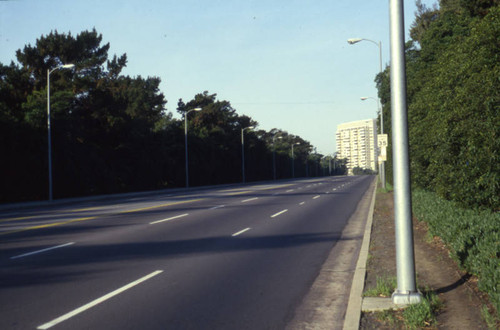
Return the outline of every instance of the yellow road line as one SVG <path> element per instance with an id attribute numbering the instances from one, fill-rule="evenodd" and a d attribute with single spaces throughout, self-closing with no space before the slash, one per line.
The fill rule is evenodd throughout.
<path id="1" fill-rule="evenodd" d="M 233 196 L 238 195 L 245 194 L 253 192 L 254 191 L 241 191 L 239 192 L 226 194 L 225 196 Z"/>
<path id="2" fill-rule="evenodd" d="M 206 199 L 204 198 L 199 198 L 201 199 L 197 199 L 182 201 L 174 202 L 158 205 L 147 207 L 136 209 L 118 212 L 117 214 L 121 214 L 138 212 L 153 209 L 158 208 L 175 205 L 183 204 L 200 201 Z"/>
<path id="3" fill-rule="evenodd" d="M 10 218 L 0 219 L 0 223 L 5 222 L 16 221 L 37 218 L 47 214 L 47 213 L 43 214 L 39 214 L 30 216 L 26 216 Z M 57 213 L 65 213 L 80 212 L 94 210 L 102 208 L 106 208 L 106 206 L 101 206 L 97 207 L 91 207 L 79 209 L 71 210 L 58 210 Z"/>
<path id="4" fill-rule="evenodd" d="M 26 216 L 22 217 L 10 218 L 0 219 L 0 223 L 3 222 L 13 221 L 29 219 L 34 218 L 40 216 L 38 215 L 36 216 Z"/>
<path id="5" fill-rule="evenodd" d="M 93 217 L 88 217 L 75 219 L 61 222 L 58 222 L 46 224 L 27 227 L 11 231 L 3 232 L 0 233 L 0 236 L 31 230 L 41 229 L 46 228 L 53 227 L 74 222 L 80 221 L 84 221 L 94 219 L 98 217 L 99 216 L 95 216 Z"/>
<path id="6" fill-rule="evenodd" d="M 280 185 L 277 185 L 269 187 L 258 189 L 261 190 L 268 190 L 278 188 L 286 187 L 296 185 L 294 184 L 284 184 Z"/>

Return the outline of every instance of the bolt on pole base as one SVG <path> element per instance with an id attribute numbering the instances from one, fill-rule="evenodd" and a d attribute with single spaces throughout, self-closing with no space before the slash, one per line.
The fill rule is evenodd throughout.
<path id="1" fill-rule="evenodd" d="M 419 292 L 400 292 L 396 290 L 392 295 L 392 302 L 397 305 L 406 305 L 417 304 L 422 302 L 422 294 Z"/>

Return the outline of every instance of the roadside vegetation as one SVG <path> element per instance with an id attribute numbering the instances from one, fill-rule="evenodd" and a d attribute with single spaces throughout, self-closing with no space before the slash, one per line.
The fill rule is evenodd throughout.
<path id="1" fill-rule="evenodd" d="M 413 192 L 413 205 L 415 216 L 429 224 L 430 233 L 441 238 L 459 265 L 471 274 L 477 276 L 479 289 L 487 293 L 491 302 L 490 315 L 498 320 L 500 306 L 500 79 L 500 2 L 495 0 L 479 0 L 441 1 L 432 8 L 427 7 L 417 0 L 417 10 L 410 32 L 411 39 L 406 45 L 409 141 Z M 389 150 L 391 146 L 390 71 L 389 65 L 376 79 L 384 115 L 384 123 L 389 135 Z M 392 180 L 392 152 L 388 151 L 386 170 L 387 181 Z"/>
<path id="2" fill-rule="evenodd" d="M 423 295 L 423 299 L 421 303 L 408 306 L 406 308 L 398 310 L 388 310 L 380 312 L 375 312 L 376 318 L 380 321 L 391 327 L 413 329 L 423 328 L 436 325 L 436 316 L 442 305 L 438 297 L 433 291 L 426 288 L 419 288 Z M 395 277 L 378 277 L 376 287 L 372 289 L 365 291 L 364 296 L 367 297 L 383 297 L 390 298 L 392 294 L 395 290 L 397 285 Z"/>
<path id="3" fill-rule="evenodd" d="M 2 183 L 0 187 L 0 203 L 48 199 L 47 71 L 51 70 L 50 83 L 53 177 L 55 198 L 181 187 L 185 184 L 185 167 L 184 116 L 189 110 L 200 107 L 201 111 L 192 111 L 187 115 L 190 186 L 240 182 L 242 178 L 241 167 L 241 128 L 259 125 L 254 119 L 238 113 L 228 100 L 217 100 L 217 94 L 206 91 L 198 93 L 190 100 L 178 100 L 173 107 L 182 117 L 176 120 L 166 107 L 167 101 L 160 89 L 160 79 L 156 77 L 131 77 L 122 73 L 127 64 L 127 54 L 109 56 L 110 43 L 102 44 L 103 37 L 95 29 L 76 34 L 52 32 L 37 39 L 35 45 L 29 44 L 15 53 L 16 62 L 0 64 L 0 143 Z M 297 177 L 345 173 L 346 161 L 313 152 L 313 146 L 300 137 L 279 129 L 265 130 L 249 129 L 245 131 L 246 180 L 250 181 L 273 179 L 273 158 L 276 165 L 276 177 L 280 179 L 292 177 L 292 168 Z M 64 64 L 75 64 L 74 69 L 57 69 Z M 291 145 L 295 147 L 292 167 Z"/>
<path id="4" fill-rule="evenodd" d="M 485 208 L 495 211 L 500 211 L 500 79 L 500 3 L 496 0 L 471 0 L 449 1 L 440 0 L 439 7 L 428 8 L 417 1 L 418 10 L 410 31 L 411 40 L 406 44 L 408 122 L 411 168 L 413 186 L 434 192 L 442 198 L 455 201 L 464 208 Z M 375 78 L 383 107 L 384 126 L 391 137 L 390 80 L 390 66 Z M 388 150 L 386 169 L 388 181 L 392 179 L 392 151 Z M 392 141 L 389 137 L 389 150 L 392 146 Z"/>
<path id="5" fill-rule="evenodd" d="M 500 307 L 500 213 L 487 210 L 467 210 L 459 207 L 456 202 L 447 201 L 439 197 L 434 193 L 421 190 L 414 190 L 412 198 L 413 204 L 413 211 L 416 218 L 427 223 L 431 235 L 440 237 L 449 249 L 451 255 L 464 270 L 478 277 L 478 288 L 488 294 L 490 300 L 497 310 L 497 318 Z"/>

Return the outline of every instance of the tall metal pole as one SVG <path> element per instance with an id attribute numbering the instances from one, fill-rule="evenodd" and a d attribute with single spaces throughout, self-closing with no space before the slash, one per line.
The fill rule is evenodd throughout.
<path id="1" fill-rule="evenodd" d="M 275 151 L 274 136 L 273 139 L 273 180 L 276 180 L 276 172 L 275 155 Z"/>
<path id="2" fill-rule="evenodd" d="M 47 117 L 48 139 L 48 169 L 49 191 L 49 201 L 53 201 L 53 192 L 52 171 L 52 161 L 51 138 L 51 122 L 50 99 L 50 74 L 51 72 L 49 68 L 47 71 Z"/>
<path id="3" fill-rule="evenodd" d="M 189 175 L 188 156 L 188 149 L 187 130 L 187 117 L 189 112 L 194 111 L 200 111 L 203 109 L 199 107 L 186 111 L 184 116 L 185 118 L 185 185 L 187 189 L 189 186 Z"/>
<path id="4" fill-rule="evenodd" d="M 396 304 L 408 304 L 419 303 L 423 298 L 416 288 L 412 218 L 409 160 L 407 111 L 406 96 L 406 83 L 404 37 L 404 9 L 402 0 L 390 0 L 390 31 L 391 53 L 391 100 L 393 144 L 395 222 L 397 279 L 397 289 L 392 295 L 392 301 Z"/>
<path id="5" fill-rule="evenodd" d="M 354 44 L 364 40 L 372 43 L 378 46 L 379 50 L 379 73 L 382 73 L 382 44 L 380 40 L 377 44 L 377 42 L 373 40 L 364 38 L 355 38 L 351 39 L 347 39 L 349 44 Z M 381 185 L 384 190 L 386 186 L 385 173 L 385 162 L 381 161 L 379 165 L 380 175 Z M 381 133 L 379 134 L 384 134 L 383 125 L 383 109 L 381 109 L 379 105 L 379 109 L 381 114 Z M 377 103 L 379 104 L 379 101 L 377 98 Z"/>
<path id="6" fill-rule="evenodd" d="M 381 185 L 384 190 L 386 188 L 385 169 L 385 162 L 382 160 L 380 163 L 380 175 Z M 380 40 L 379 43 L 379 73 L 382 73 L 382 44 Z M 384 134 L 383 123 L 384 123 L 383 118 L 383 109 L 380 107 L 380 103 L 378 97 L 377 100 L 377 104 L 380 112 L 381 120 L 381 134 Z"/>
<path id="7" fill-rule="evenodd" d="M 294 167 L 295 169 L 294 156 L 294 145 L 300 145 L 300 142 L 297 142 L 292 144 L 292 177 L 295 178 L 295 174 Z"/>
<path id="8" fill-rule="evenodd" d="M 185 187 L 188 188 L 189 186 L 189 176 L 188 157 L 188 150 L 187 143 L 188 145 L 187 134 L 187 116 L 189 111 L 188 110 L 185 114 L 185 157 Z"/>
<path id="9" fill-rule="evenodd" d="M 275 152 L 275 139 L 277 134 L 276 133 L 273 137 L 272 141 L 273 145 L 273 180 L 276 180 L 276 169 Z M 282 136 L 277 137 L 280 139 L 282 139 Z"/>
<path id="10" fill-rule="evenodd" d="M 242 182 L 245 183 L 245 163 L 244 146 L 244 128 L 242 128 L 241 131 L 241 139 L 242 157 Z"/>
<path id="11" fill-rule="evenodd" d="M 241 131 L 241 137 L 242 155 L 242 182 L 245 183 L 245 163 L 244 144 L 244 130 L 248 129 L 252 129 L 255 127 L 253 126 L 247 126 L 249 127 L 242 128 Z"/>
<path id="12" fill-rule="evenodd" d="M 47 68 L 47 117 L 48 151 L 48 169 L 49 191 L 49 201 L 53 201 L 53 188 L 52 167 L 52 158 L 51 135 L 51 120 L 50 97 L 50 74 L 54 71 L 60 69 L 70 69 L 76 66 L 73 64 L 63 64 L 51 70 Z"/>

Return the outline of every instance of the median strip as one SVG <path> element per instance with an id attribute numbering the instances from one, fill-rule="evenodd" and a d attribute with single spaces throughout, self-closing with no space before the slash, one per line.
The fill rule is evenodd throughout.
<path id="1" fill-rule="evenodd" d="M 158 270 L 154 272 L 126 285 L 91 302 L 74 310 L 55 319 L 49 322 L 44 324 L 37 327 L 37 329 L 48 329 L 85 311 L 125 291 L 153 277 L 163 272 L 163 270 Z"/>

